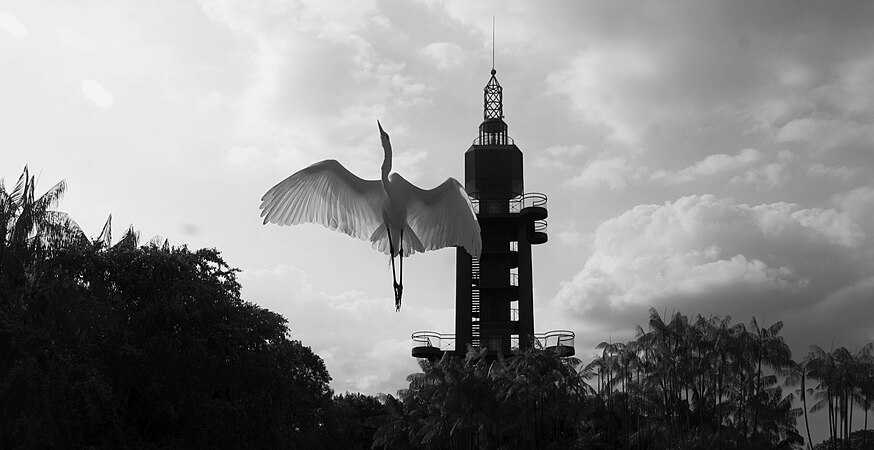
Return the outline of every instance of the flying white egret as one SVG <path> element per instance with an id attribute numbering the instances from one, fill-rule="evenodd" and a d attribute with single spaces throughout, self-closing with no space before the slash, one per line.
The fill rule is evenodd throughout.
<path id="1" fill-rule="evenodd" d="M 479 224 L 467 193 L 457 179 L 449 178 L 434 189 L 424 190 L 415 186 L 396 173 L 391 173 L 392 151 L 389 137 L 378 122 L 384 154 L 380 180 L 364 180 L 351 173 L 336 160 L 323 160 L 293 174 L 272 188 L 262 197 L 261 212 L 265 224 L 294 225 L 302 223 L 316 223 L 359 239 L 370 241 L 374 249 L 390 255 L 393 276 L 396 310 L 400 309 L 403 286 L 403 258 L 412 254 L 452 246 L 462 246 L 470 255 L 479 258 L 482 246 Z M 399 277 L 395 270 L 395 255 L 401 259 Z"/>

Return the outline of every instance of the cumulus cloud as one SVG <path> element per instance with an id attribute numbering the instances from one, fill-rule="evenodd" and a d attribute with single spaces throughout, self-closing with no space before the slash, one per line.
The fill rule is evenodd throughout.
<path id="1" fill-rule="evenodd" d="M 793 158 L 792 153 L 784 150 L 778 153 L 775 159 L 771 161 L 751 167 L 742 173 L 731 178 L 730 182 L 733 184 L 748 184 L 756 186 L 758 188 L 773 188 L 782 185 L 789 178 L 788 171 L 789 163 Z"/>
<path id="2" fill-rule="evenodd" d="M 874 187 L 870 186 L 861 186 L 846 192 L 835 194 L 830 201 L 839 209 L 846 212 L 856 223 L 860 224 L 863 229 L 870 230 L 874 229 Z"/>
<path id="3" fill-rule="evenodd" d="M 6 32 L 15 39 L 24 39 L 28 34 L 28 30 L 26 26 L 10 13 L 5 11 L 0 11 L 0 29 Z"/>
<path id="4" fill-rule="evenodd" d="M 114 102 L 112 94 L 98 82 L 92 79 L 87 79 L 82 82 L 81 91 L 84 97 L 100 108 L 108 108 L 112 106 Z"/>
<path id="5" fill-rule="evenodd" d="M 356 2 L 354 7 L 309 1 L 297 2 L 273 1 L 252 3 L 229 0 L 210 0 L 202 3 L 206 16 L 236 33 L 249 47 L 247 56 L 238 61 L 249 76 L 240 96 L 221 100 L 235 115 L 233 130 L 234 145 L 238 147 L 258 147 L 271 161 L 290 160 L 291 165 L 303 165 L 319 159 L 336 158 L 356 172 L 362 156 L 370 154 L 374 125 L 376 118 L 387 119 L 430 102 L 428 86 L 409 74 L 407 64 L 392 57 L 385 46 L 373 46 L 373 40 L 383 38 L 387 31 L 396 32 L 392 24 L 379 10 L 377 3 L 372 1 Z"/>
<path id="6" fill-rule="evenodd" d="M 534 165 L 539 168 L 554 170 L 563 170 L 572 169 L 580 156 L 584 155 L 589 148 L 581 144 L 573 145 L 554 145 L 546 148 L 541 151 L 536 153 L 534 157 Z"/>
<path id="7" fill-rule="evenodd" d="M 808 169 L 808 175 L 838 178 L 845 180 L 849 180 L 857 175 L 861 172 L 861 168 L 855 167 L 837 166 L 839 167 L 826 166 L 820 163 L 813 163 Z"/>
<path id="8" fill-rule="evenodd" d="M 869 145 L 874 143 L 874 126 L 869 124 L 855 123 L 851 121 L 836 119 L 823 119 L 807 117 L 793 120 L 781 127 L 776 135 L 776 141 L 781 142 L 800 142 L 809 144 L 816 151 L 827 151 L 850 145 Z"/>
<path id="9" fill-rule="evenodd" d="M 452 316 L 452 309 L 438 310 L 410 304 L 404 304 L 404 321 L 397 320 L 393 300 L 386 298 L 369 298 L 360 292 L 350 291 L 332 295 L 315 289 L 304 270 L 281 264 L 273 268 L 243 271 L 239 277 L 243 290 L 243 298 L 279 313 L 288 319 L 292 338 L 301 340 L 323 358 L 333 379 L 331 386 L 338 392 L 393 393 L 404 386 L 398 382 L 419 369 L 416 360 L 410 357 L 411 342 L 406 338 L 412 329 L 434 329 L 434 317 Z"/>
<path id="10" fill-rule="evenodd" d="M 671 184 L 677 184 L 691 181 L 725 172 L 733 171 L 750 166 L 761 160 L 762 154 L 757 149 L 747 148 L 735 155 L 721 154 L 716 154 L 710 155 L 692 165 L 676 171 L 659 170 L 651 175 L 651 180 L 661 181 Z"/>
<path id="11" fill-rule="evenodd" d="M 641 135 L 651 126 L 673 112 L 665 104 L 660 109 L 655 108 L 653 98 L 661 95 L 659 85 L 666 77 L 664 62 L 653 53 L 639 45 L 612 43 L 586 49 L 573 58 L 568 68 L 549 75 L 547 81 L 550 92 L 569 97 L 574 108 L 588 122 L 604 124 L 610 128 L 612 137 L 622 143 L 636 145 L 641 144 Z"/>
<path id="12" fill-rule="evenodd" d="M 232 164 L 239 165 L 243 165 L 264 162 L 264 157 L 263 153 L 258 147 L 242 147 L 236 146 L 227 151 L 227 160 Z"/>
<path id="13" fill-rule="evenodd" d="M 463 57 L 463 50 L 458 44 L 447 42 L 435 42 L 427 45 L 419 50 L 419 53 L 425 57 L 439 69 L 443 70 L 460 65 Z"/>
<path id="14" fill-rule="evenodd" d="M 562 286 L 555 298 L 556 303 L 576 317 L 581 327 L 598 323 L 626 327 L 642 318 L 649 305 L 683 311 L 689 314 L 727 314 L 742 317 L 754 311 L 770 320 L 794 318 L 802 325 L 818 319 L 810 311 L 831 297 L 850 288 L 856 306 L 858 294 L 874 295 L 866 279 L 874 275 L 874 259 L 862 249 L 870 245 L 872 239 L 862 221 L 866 209 L 874 205 L 874 192 L 865 188 L 835 200 L 832 208 L 805 208 L 789 203 L 746 204 L 710 195 L 693 195 L 662 204 L 640 205 L 600 225 L 595 234 L 592 254 L 581 271 Z M 874 304 L 863 307 L 866 315 L 874 314 Z M 847 337 L 857 330 L 846 330 Z"/>
<path id="15" fill-rule="evenodd" d="M 553 67 L 545 79 L 546 91 L 561 99 L 575 119 L 602 131 L 607 143 L 642 151 L 639 162 L 664 169 L 652 178 L 674 185 L 729 172 L 731 184 L 771 190 L 784 187 L 796 177 L 807 178 L 809 164 L 820 164 L 824 167 L 861 167 L 860 174 L 874 174 L 874 159 L 867 157 L 874 146 L 874 101 L 869 93 L 874 91 L 874 55 L 870 47 L 874 29 L 856 26 L 872 19 L 872 10 L 853 2 L 824 10 L 804 2 L 781 2 L 716 4 L 693 10 L 681 4 L 642 5 L 632 11 L 598 2 L 577 10 L 575 30 L 563 29 L 563 22 L 554 16 L 551 25 L 579 44 L 570 47 L 564 66 Z M 749 146 L 754 143 L 760 159 L 753 162 L 724 149 L 728 145 Z M 808 164 L 770 157 L 785 149 L 811 159 Z M 846 172 L 814 171 L 816 176 L 844 177 Z M 599 24 L 609 23 L 609 33 Z"/>
<path id="16" fill-rule="evenodd" d="M 593 160 L 579 173 L 568 181 L 569 186 L 577 187 L 589 190 L 605 187 L 610 190 L 617 191 L 622 190 L 628 186 L 628 181 L 639 179 L 639 169 L 635 168 L 625 157 L 619 156 L 614 157 L 605 157 Z"/>

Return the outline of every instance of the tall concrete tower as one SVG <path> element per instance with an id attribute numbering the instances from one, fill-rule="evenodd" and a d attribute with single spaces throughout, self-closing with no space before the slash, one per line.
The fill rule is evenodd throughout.
<path id="1" fill-rule="evenodd" d="M 479 125 L 479 134 L 465 153 L 465 188 L 473 203 L 481 229 L 483 247 L 480 259 L 470 256 L 462 247 L 456 250 L 456 327 L 454 335 L 431 332 L 413 333 L 413 357 L 436 359 L 448 351 L 463 356 L 469 347 L 488 349 L 487 356 L 508 355 L 516 348 L 523 349 L 535 346 L 555 349 L 563 356 L 574 355 L 573 332 L 561 330 L 537 335 L 534 330 L 532 246 L 546 243 L 547 198 L 544 194 L 524 191 L 523 154 L 508 135 L 503 113 L 503 92 L 492 68 L 490 78 L 484 89 L 483 122 Z"/>

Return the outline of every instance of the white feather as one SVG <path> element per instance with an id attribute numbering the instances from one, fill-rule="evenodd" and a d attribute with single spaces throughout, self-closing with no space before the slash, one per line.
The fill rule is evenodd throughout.
<path id="1" fill-rule="evenodd" d="M 467 194 L 457 180 L 449 178 L 434 189 L 423 190 L 410 183 L 401 176 L 394 173 L 379 180 L 365 180 L 357 177 L 335 160 L 326 160 L 314 164 L 290 176 L 272 188 L 262 197 L 261 212 L 265 224 L 294 225 L 302 223 L 316 223 L 363 240 L 370 240 L 374 248 L 386 254 L 390 253 L 389 231 L 393 240 L 391 247 L 398 253 L 400 237 L 403 229 L 403 256 L 453 246 L 462 246 L 473 256 L 479 257 L 482 249 L 479 225 Z M 391 163 L 391 150 L 387 135 L 380 128 L 386 153 L 384 173 Z"/>

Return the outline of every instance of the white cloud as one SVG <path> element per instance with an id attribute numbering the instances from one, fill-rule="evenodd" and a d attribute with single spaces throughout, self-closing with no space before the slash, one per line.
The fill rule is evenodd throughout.
<path id="1" fill-rule="evenodd" d="M 874 271 L 874 262 L 857 249 L 865 247 L 870 239 L 849 210 L 839 209 L 805 209 L 790 203 L 761 204 L 753 206 L 709 195 L 685 197 L 659 205 L 640 205 L 600 225 L 595 234 L 593 253 L 581 271 L 562 287 L 556 297 L 559 304 L 589 321 L 609 318 L 652 305 L 672 305 L 690 312 L 733 314 L 754 309 L 761 312 L 796 311 L 820 301 L 831 292 L 857 280 L 860 273 Z"/>
<path id="2" fill-rule="evenodd" d="M 15 39 L 24 39 L 28 34 L 28 28 L 13 15 L 6 11 L 0 11 L 0 29 L 6 32 Z"/>
<path id="3" fill-rule="evenodd" d="M 458 66 L 462 63 L 464 55 L 463 49 L 457 44 L 449 42 L 433 42 L 420 49 L 419 53 L 430 60 L 429 61 L 439 69 L 443 70 Z"/>
<path id="4" fill-rule="evenodd" d="M 610 128 L 612 137 L 622 143 L 635 146 L 641 144 L 641 136 L 654 124 L 674 111 L 669 105 L 663 104 L 656 108 L 654 98 L 659 96 L 659 84 L 664 81 L 665 67 L 652 51 L 640 45 L 628 44 L 606 43 L 580 52 L 572 59 L 568 68 L 549 75 L 546 81 L 550 92 L 567 96 L 575 110 L 579 112 L 586 121 L 597 124 L 603 124 Z"/>
<path id="5" fill-rule="evenodd" d="M 243 289 L 243 298 L 279 313 L 288 319 L 292 338 L 300 340 L 323 358 L 333 379 L 331 384 L 336 392 L 355 391 L 373 394 L 379 392 L 393 393 L 404 386 L 398 382 L 417 370 L 416 360 L 409 356 L 412 342 L 405 337 L 414 329 L 434 329 L 433 318 L 453 315 L 451 308 L 443 310 L 417 306 L 414 302 L 405 303 L 402 315 L 396 312 L 391 298 L 370 298 L 358 291 L 348 291 L 333 295 L 316 290 L 303 270 L 281 264 L 274 268 L 245 271 L 238 276 Z"/>
<path id="6" fill-rule="evenodd" d="M 250 77 L 239 97 L 221 102 L 235 113 L 233 138 L 237 147 L 260 147 L 266 153 L 296 154 L 295 161 L 304 162 L 332 157 L 342 161 L 354 172 L 357 157 L 369 154 L 370 142 L 361 136 L 373 136 L 374 121 L 378 118 L 386 119 L 385 111 L 401 116 L 407 110 L 429 102 L 429 87 L 408 74 L 407 64 L 386 56 L 384 47 L 373 46 L 374 35 L 381 37 L 391 25 L 373 1 L 357 2 L 353 6 L 315 1 L 293 2 L 273 1 L 252 3 L 229 0 L 209 0 L 202 5 L 208 17 L 232 30 L 249 43 L 251 56 L 240 61 Z"/>
<path id="7" fill-rule="evenodd" d="M 534 165 L 539 168 L 543 168 L 553 170 L 561 170 L 573 168 L 576 159 L 587 152 L 588 147 L 580 144 L 574 145 L 556 145 L 548 147 L 535 154 Z"/>
<path id="8" fill-rule="evenodd" d="M 259 148 L 253 147 L 233 147 L 228 151 L 227 158 L 230 163 L 237 165 L 243 165 L 262 162 L 264 157 L 263 153 Z"/>
<path id="9" fill-rule="evenodd" d="M 839 209 L 846 212 L 864 230 L 874 230 L 874 187 L 870 186 L 862 186 L 843 193 L 835 194 L 830 201 Z M 870 249 L 871 252 L 874 253 L 874 249 Z"/>
<path id="10" fill-rule="evenodd" d="M 651 179 L 664 182 L 670 184 L 678 184 L 716 175 L 720 173 L 732 171 L 747 167 L 756 163 L 762 159 L 762 153 L 755 149 L 748 148 L 741 151 L 736 155 L 720 154 L 716 154 L 710 155 L 692 165 L 676 171 L 659 170 L 652 174 Z"/>
<path id="11" fill-rule="evenodd" d="M 493 23 L 490 19 L 497 11 L 501 11 L 496 20 L 498 47 L 510 43 L 516 49 L 539 38 L 544 40 L 545 36 L 537 36 L 535 28 L 531 26 L 530 17 L 532 10 L 532 5 L 526 2 L 517 0 L 497 2 L 473 2 L 465 0 L 416 0 L 420 3 L 426 4 L 429 8 L 443 12 L 450 18 L 474 30 L 482 39 L 483 46 L 491 48 L 492 38 L 492 27 Z"/>
<path id="12" fill-rule="evenodd" d="M 869 116 L 874 108 L 874 101 L 870 94 L 874 88 L 874 53 L 869 53 L 863 56 L 843 61 L 834 68 L 835 75 L 832 82 L 819 87 L 814 93 L 819 96 L 830 106 L 837 106 L 842 113 L 850 115 L 856 115 Z"/>
<path id="13" fill-rule="evenodd" d="M 844 180 L 848 180 L 859 174 L 863 170 L 859 167 L 852 167 L 840 166 L 836 167 L 826 166 L 820 163 L 813 163 L 808 169 L 808 174 L 814 176 L 820 176 L 836 178 Z"/>
<path id="14" fill-rule="evenodd" d="M 777 142 L 802 142 L 810 144 L 813 149 L 819 151 L 828 151 L 849 145 L 861 143 L 865 145 L 874 144 L 874 126 L 866 123 L 857 123 L 850 120 L 806 117 L 793 120 L 781 127 L 776 135 Z"/>
<path id="15" fill-rule="evenodd" d="M 753 185 L 760 189 L 765 188 L 774 188 L 783 185 L 789 177 L 789 163 L 794 158 L 791 152 L 785 150 L 779 152 L 774 160 L 761 164 L 749 168 L 742 173 L 731 178 L 730 183 L 735 184 L 746 184 Z"/>
<path id="16" fill-rule="evenodd" d="M 112 106 L 114 102 L 113 97 L 110 92 L 99 83 L 92 79 L 87 79 L 82 82 L 81 89 L 83 96 L 100 108 L 108 108 Z"/>
<path id="17" fill-rule="evenodd" d="M 733 184 L 751 184 L 761 188 L 772 188 L 780 185 L 786 180 L 786 176 L 785 170 L 787 166 L 784 161 L 775 161 L 749 170 L 740 175 L 733 177 L 729 182 Z"/>
<path id="18" fill-rule="evenodd" d="M 579 230 L 572 224 L 569 225 L 571 226 L 555 227 L 550 223 L 550 233 L 555 235 L 564 246 L 571 247 L 577 247 L 586 244 L 590 241 L 592 236 Z"/>
<path id="19" fill-rule="evenodd" d="M 423 171 L 421 165 L 426 161 L 427 153 L 423 150 L 414 148 L 410 148 L 402 151 L 393 156 L 393 162 L 392 167 L 394 172 L 401 174 L 410 182 L 422 188 L 431 188 L 424 186 L 419 186 L 417 180 L 421 178 Z"/>
<path id="20" fill-rule="evenodd" d="M 575 187 L 579 187 L 588 190 L 596 189 L 602 186 L 614 191 L 622 190 L 628 186 L 628 180 L 636 180 L 639 178 L 638 171 L 623 157 L 611 157 L 603 159 L 597 159 L 591 162 L 578 174 L 571 179 L 568 184 Z"/>
<path id="21" fill-rule="evenodd" d="M 792 218 L 797 220 L 801 225 L 822 234 L 822 237 L 831 243 L 842 246 L 849 247 L 862 243 L 866 237 L 866 234 L 850 214 L 833 209 L 812 208 L 800 210 L 791 214 Z"/>

